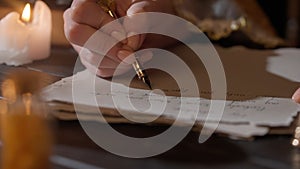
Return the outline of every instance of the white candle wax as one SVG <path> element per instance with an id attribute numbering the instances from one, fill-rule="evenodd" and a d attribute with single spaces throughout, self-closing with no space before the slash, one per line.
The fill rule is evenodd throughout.
<path id="1" fill-rule="evenodd" d="M 5 16 L 0 22 L 0 64 L 4 63 L 8 65 L 18 66 L 24 64 L 30 63 L 34 60 L 38 60 L 47 58 L 50 54 L 51 39 L 52 21 L 51 12 L 48 6 L 42 1 L 37 1 L 34 7 L 33 13 L 33 17 L 32 22 L 26 23 L 20 21 L 20 13 L 12 12 Z"/>

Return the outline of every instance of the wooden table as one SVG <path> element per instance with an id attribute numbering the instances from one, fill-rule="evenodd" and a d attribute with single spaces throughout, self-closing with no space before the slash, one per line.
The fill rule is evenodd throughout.
<path id="1" fill-rule="evenodd" d="M 117 169 L 121 168 L 126 169 L 139 168 L 148 169 L 160 169 L 164 168 L 177 169 L 199 169 L 203 168 L 208 169 L 225 169 L 223 168 L 238 169 L 244 168 L 251 169 L 265 169 L 269 168 L 276 169 L 300 169 L 300 153 L 290 145 L 291 136 L 269 136 L 258 138 L 254 142 L 242 141 L 236 141 L 215 135 L 202 145 L 197 142 L 198 133 L 192 132 L 174 148 L 163 154 L 152 158 L 142 159 L 133 159 L 123 158 L 112 154 L 102 149 L 90 140 L 83 130 L 78 122 L 74 121 L 71 122 L 57 121 L 55 129 L 56 142 L 53 156 L 51 160 L 53 164 L 53 169 Z M 17 68 L 0 65 L 0 82 L 10 70 L 20 69 L 26 71 L 31 70 L 41 72 L 46 76 L 56 77 L 57 80 L 63 77 L 72 75 L 73 68 L 76 58 L 76 53 L 70 48 L 53 47 L 52 53 L 49 59 L 37 62 Z M 168 127 L 149 126 L 122 124 L 116 124 L 112 126 L 119 131 L 132 136 L 142 136 L 146 133 L 150 135 L 154 135 L 165 130 Z M 58 31 L 54 31 L 61 37 L 62 27 L 61 20 L 62 10 L 57 15 L 60 24 L 56 23 Z M 0 4 L 4 7 L 10 6 L 4 1 L 0 0 Z M 66 40 L 58 38 L 57 44 L 62 44 Z M 3 7 L 0 12 L 2 16 L 10 10 L 5 11 Z"/>
<path id="2" fill-rule="evenodd" d="M 159 169 L 163 168 L 178 169 L 198 169 L 202 168 L 209 169 L 224 169 L 222 168 L 239 169 L 243 168 L 252 169 L 263 169 L 267 168 L 280 169 L 300 169 L 300 153 L 290 145 L 291 136 L 269 136 L 258 138 L 254 142 L 244 141 L 236 141 L 226 138 L 218 136 L 214 136 L 205 143 L 200 145 L 197 141 L 199 135 L 193 131 L 178 145 L 169 151 L 161 155 L 152 158 L 142 159 L 130 159 L 117 156 L 110 153 L 102 149 L 90 140 L 83 130 L 78 122 L 74 121 L 71 122 L 57 121 L 55 129 L 56 142 L 53 156 L 51 160 L 53 164 L 53 169 L 117 169 L 121 168 L 126 169 L 139 168 L 148 169 Z M 31 64 L 18 68 L 0 65 L 0 80 L 9 70 L 20 69 L 25 71 L 32 70 L 39 72 L 43 72 L 42 74 L 56 77 L 58 79 L 71 75 L 76 58 L 76 54 L 72 49 L 68 48 L 53 47 L 52 55 L 49 59 L 35 62 Z M 116 124 L 112 126 L 119 131 L 127 134 L 131 136 L 144 136 L 145 134 L 154 135 L 165 130 L 167 127 L 120 124 Z"/>

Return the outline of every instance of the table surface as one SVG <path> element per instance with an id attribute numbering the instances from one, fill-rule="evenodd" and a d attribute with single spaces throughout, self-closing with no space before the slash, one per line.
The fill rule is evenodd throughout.
<path id="1" fill-rule="evenodd" d="M 291 136 L 269 136 L 258 138 L 251 142 L 247 141 L 237 141 L 215 135 L 202 145 L 197 142 L 199 134 L 194 132 L 189 133 L 188 136 L 175 147 L 164 154 L 155 157 L 144 159 L 132 159 L 120 157 L 112 154 L 102 149 L 94 143 L 85 133 L 78 122 L 74 121 L 70 122 L 61 121 L 57 121 L 55 126 L 56 145 L 55 143 L 54 154 L 51 160 L 53 165 L 52 169 L 94 169 L 145 168 L 143 169 L 152 168 L 168 168 L 177 169 L 181 168 L 188 169 L 200 168 L 211 169 L 225 168 L 236 169 L 245 168 L 249 169 L 256 168 L 289 169 L 287 168 L 300 169 L 300 152 L 290 145 Z M 42 74 L 56 77 L 58 79 L 72 75 L 73 67 L 77 58 L 75 52 L 70 48 L 53 47 L 52 53 L 49 59 L 35 62 L 31 64 L 16 68 L 3 65 L 0 65 L 0 80 L 10 71 L 16 69 L 35 71 Z M 168 128 L 161 126 L 149 126 L 126 124 L 114 124 L 113 127 L 123 133 L 136 136 L 144 136 L 145 134 L 154 135 Z"/>

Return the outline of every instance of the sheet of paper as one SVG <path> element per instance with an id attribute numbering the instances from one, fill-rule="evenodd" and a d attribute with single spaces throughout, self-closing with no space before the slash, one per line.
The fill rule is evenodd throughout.
<path id="1" fill-rule="evenodd" d="M 75 75 L 75 76 L 64 79 L 48 87 L 45 93 L 48 101 L 60 101 L 70 103 L 74 103 L 72 89 L 76 90 L 76 96 L 80 96 L 74 104 L 86 105 L 86 106 L 107 108 L 112 109 L 116 109 L 143 115 L 162 115 L 168 117 L 177 118 L 180 107 L 184 113 L 181 120 L 194 120 L 195 117 L 198 121 L 206 121 L 216 122 L 217 119 L 213 116 L 206 120 L 211 104 L 211 100 L 201 98 L 187 97 L 161 96 L 163 95 L 156 94 L 148 90 L 136 89 L 131 89 L 129 94 L 128 92 L 129 88 L 121 84 L 112 83 L 106 80 L 99 78 L 95 78 L 92 74 L 87 71 L 83 71 Z M 256 125 L 273 126 L 288 126 L 292 122 L 293 118 L 297 113 L 299 106 L 289 99 L 266 97 L 260 97 L 249 100 L 241 101 L 225 101 L 225 107 L 222 119 L 220 120 L 223 122 L 240 124 L 241 123 Z M 72 88 L 72 78 L 79 87 L 80 85 L 80 91 Z M 95 82 L 96 88 L 91 88 L 87 83 L 90 82 Z M 150 108 L 150 102 L 154 105 Z M 115 90 L 111 91 L 112 85 Z M 197 114 L 197 118 L 195 116 L 195 111 Z M 97 112 L 88 112 L 91 113 L 99 113 Z"/>
<path id="2" fill-rule="evenodd" d="M 268 66 L 267 68 L 269 72 L 277 75 L 282 77 L 296 82 L 300 82 L 300 67 L 299 69 L 300 61 L 300 51 L 299 49 L 291 48 L 283 48 L 285 49 L 281 49 L 275 50 L 275 52 L 276 54 L 268 59 Z"/>
<path id="3" fill-rule="evenodd" d="M 267 127 L 263 127 L 247 124 L 236 124 L 224 123 L 220 123 L 217 128 L 216 131 L 217 133 L 221 133 L 230 135 L 232 137 L 243 138 L 247 138 L 255 136 L 261 136 L 265 135 L 269 132 L 269 128 Z M 93 115 L 84 113 L 79 113 L 75 114 L 75 112 L 55 112 L 55 116 L 61 120 L 65 120 L 68 121 L 73 120 L 77 120 L 79 115 L 80 120 L 99 122 L 105 122 L 100 119 L 102 118 L 97 118 L 97 115 Z M 130 121 L 129 120 L 122 117 L 106 117 L 105 120 L 110 123 L 118 123 L 116 124 L 125 123 L 130 123 Z"/>
<path id="4" fill-rule="evenodd" d="M 219 124 L 218 129 L 217 127 L 217 132 L 221 133 L 228 134 L 233 137 L 249 138 L 255 136 L 263 136 L 269 133 L 269 128 L 267 127 L 262 127 L 253 125 L 245 124 L 236 125 L 232 124 L 221 124 L 223 123 Z"/>

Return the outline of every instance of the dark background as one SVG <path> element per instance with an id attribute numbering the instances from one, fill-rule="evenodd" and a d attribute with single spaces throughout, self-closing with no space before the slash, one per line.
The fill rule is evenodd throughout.
<path id="1" fill-rule="evenodd" d="M 268 16 L 274 27 L 277 31 L 279 36 L 283 38 L 285 38 L 286 32 L 286 27 L 288 19 L 288 6 L 289 0 L 257 0 L 258 2 L 264 10 L 265 12 Z M 57 4 L 65 5 L 66 4 L 70 3 L 71 0 L 56 0 Z"/>
<path id="2" fill-rule="evenodd" d="M 291 47 L 292 46 L 298 46 L 298 48 L 300 44 L 299 21 L 300 5 L 299 0 L 257 0 L 257 1 L 266 13 L 277 32 L 280 37 L 285 39 L 290 42 Z M 69 6 L 72 1 L 73 0 L 43 0 L 53 9 L 60 9 L 64 10 L 65 9 Z M 0 0 L 0 4 L 1 6 L 10 4 L 12 2 L 8 0 Z M 19 1 L 28 2 L 32 3 L 36 0 L 17 0 Z M 294 20 L 293 24 L 289 24 L 293 18 Z"/>
<path id="3" fill-rule="evenodd" d="M 286 31 L 286 27 L 288 18 L 287 13 L 288 15 L 288 1 L 286 0 L 258 0 L 259 3 L 264 10 L 267 15 L 268 15 L 270 20 L 280 36 L 283 38 L 285 38 Z"/>
<path id="4" fill-rule="evenodd" d="M 298 30 L 299 30 L 299 9 L 300 7 L 297 7 L 300 5 L 297 1 L 299 0 L 257 0 L 257 1 L 263 9 L 273 25 L 277 32 L 279 36 L 289 41 L 291 46 L 298 46 L 299 48 L 300 42 L 300 34 Z M 66 7 L 71 1 L 72 0 L 56 0 L 56 6 Z M 293 18 L 296 18 L 298 27 L 295 27 L 289 28 L 288 25 L 289 20 Z M 290 31 L 290 29 L 297 29 L 297 31 L 293 32 Z M 62 5 L 57 5 L 57 4 L 61 4 Z"/>

